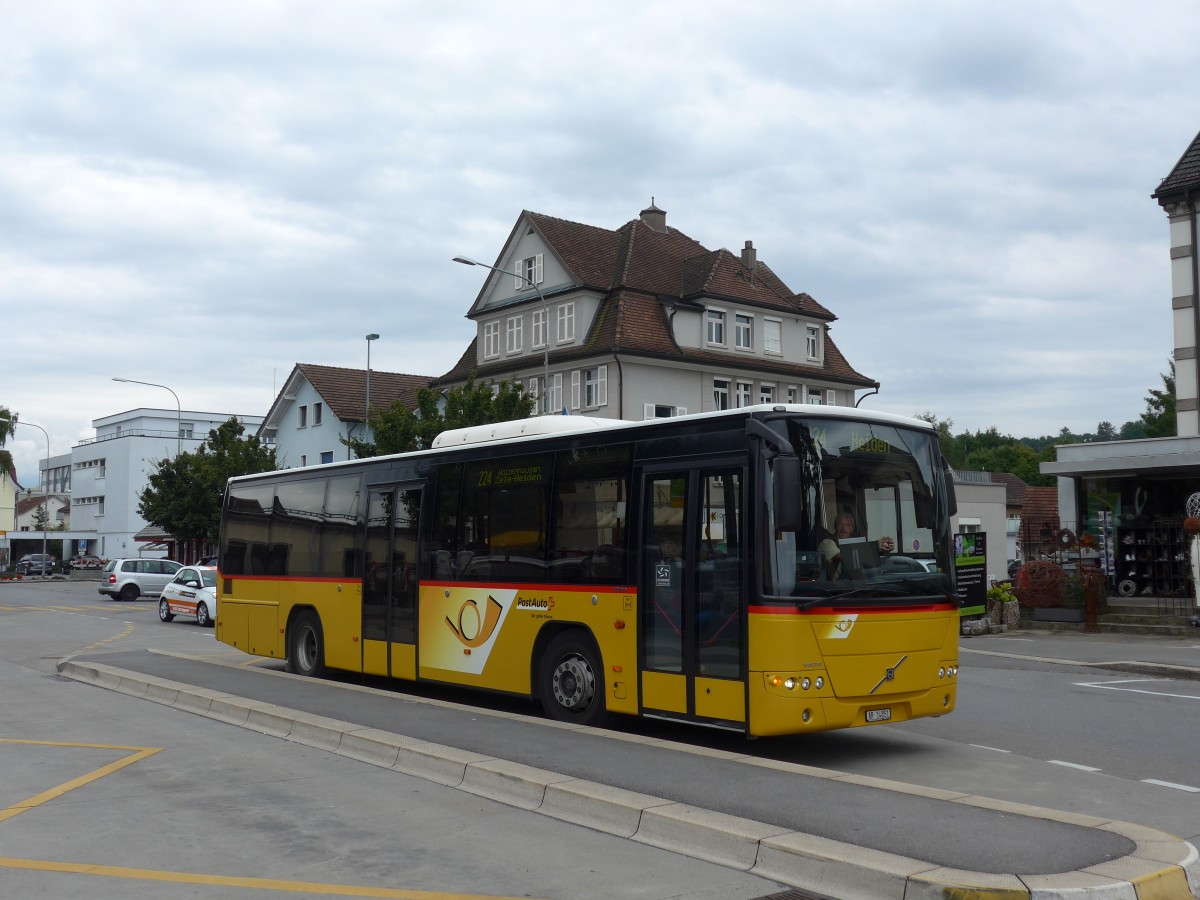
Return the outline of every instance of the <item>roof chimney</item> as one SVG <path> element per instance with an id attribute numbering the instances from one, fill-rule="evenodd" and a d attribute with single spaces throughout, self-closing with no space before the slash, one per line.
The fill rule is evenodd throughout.
<path id="1" fill-rule="evenodd" d="M 667 233 L 666 218 L 666 212 L 656 207 L 653 196 L 650 206 L 642 210 L 640 214 L 642 221 L 652 229 L 661 233 Z"/>
<path id="2" fill-rule="evenodd" d="M 753 272 L 756 268 L 757 262 L 757 256 L 756 251 L 751 241 L 747 240 L 741 254 L 741 259 L 744 266 Z"/>

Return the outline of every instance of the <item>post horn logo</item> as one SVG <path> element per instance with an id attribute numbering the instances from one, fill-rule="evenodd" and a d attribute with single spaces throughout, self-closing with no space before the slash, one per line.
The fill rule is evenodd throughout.
<path id="1" fill-rule="evenodd" d="M 489 640 L 497 628 L 503 608 L 495 598 L 489 595 L 486 606 L 486 612 L 481 615 L 477 602 L 473 599 L 466 599 L 458 609 L 457 626 L 448 615 L 445 619 L 448 626 L 458 639 L 468 650 L 480 647 Z"/>

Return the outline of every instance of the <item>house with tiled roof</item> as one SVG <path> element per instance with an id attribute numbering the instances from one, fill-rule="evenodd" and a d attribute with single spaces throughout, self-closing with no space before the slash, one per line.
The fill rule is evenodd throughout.
<path id="1" fill-rule="evenodd" d="M 466 316 L 476 324 L 476 335 L 455 366 L 439 380 L 444 387 L 462 386 L 473 373 L 482 381 L 516 380 L 538 398 L 540 410 L 634 420 L 766 403 L 814 403 L 853 406 L 857 391 L 878 389 L 879 383 L 850 366 L 830 335 L 834 314 L 807 293 L 793 291 L 760 259 L 750 240 L 737 255 L 725 249 L 711 250 L 666 223 L 666 213 L 653 204 L 615 231 L 523 210 L 492 265 L 461 260 L 490 270 Z"/>
<path id="2" fill-rule="evenodd" d="M 297 363 L 289 375 L 258 430 L 258 437 L 275 443 L 277 464 L 285 468 L 322 464 L 352 458 L 342 439 L 369 437 L 362 431 L 367 408 L 389 408 L 398 400 L 413 409 L 419 389 L 430 385 L 434 379 L 428 376 Z"/>

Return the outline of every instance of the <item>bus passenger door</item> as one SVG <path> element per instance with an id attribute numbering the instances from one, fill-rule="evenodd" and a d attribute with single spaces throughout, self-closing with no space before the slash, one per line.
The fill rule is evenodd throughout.
<path id="1" fill-rule="evenodd" d="M 365 540 L 362 616 L 363 668 L 365 673 L 411 679 L 415 678 L 415 653 L 417 582 L 416 573 L 418 528 L 421 500 L 421 487 L 413 486 L 371 489 Z"/>
<path id="2" fill-rule="evenodd" d="M 744 632 L 746 619 L 744 590 L 747 558 L 743 548 L 742 495 L 745 477 L 741 466 L 717 466 L 645 473 L 642 482 L 642 560 L 640 576 L 642 660 L 641 703 L 643 712 L 720 724 L 742 724 L 746 721 Z"/>

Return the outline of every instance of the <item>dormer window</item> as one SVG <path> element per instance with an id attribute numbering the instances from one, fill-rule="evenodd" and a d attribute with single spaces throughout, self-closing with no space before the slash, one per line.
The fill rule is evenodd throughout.
<path id="1" fill-rule="evenodd" d="M 725 346 L 725 311 L 717 309 L 709 309 L 706 316 L 707 330 L 707 344 L 714 346 Z"/>
<path id="2" fill-rule="evenodd" d="M 764 353 L 771 355 L 777 355 L 782 354 L 782 324 L 780 320 L 772 319 L 765 319 L 763 323 L 763 347 Z"/>
<path id="3" fill-rule="evenodd" d="M 533 285 L 541 284 L 543 280 L 543 254 L 535 254 L 520 261 L 517 267 L 520 277 L 515 278 L 517 290 L 525 289 Z"/>
<path id="4" fill-rule="evenodd" d="M 753 317 L 746 314 L 736 314 L 734 321 L 735 348 L 739 350 L 753 350 Z"/>
<path id="5" fill-rule="evenodd" d="M 807 358 L 810 360 L 820 360 L 820 338 L 819 329 L 815 326 L 806 326 L 806 346 Z"/>

